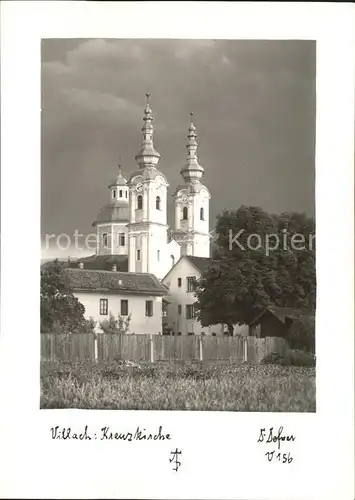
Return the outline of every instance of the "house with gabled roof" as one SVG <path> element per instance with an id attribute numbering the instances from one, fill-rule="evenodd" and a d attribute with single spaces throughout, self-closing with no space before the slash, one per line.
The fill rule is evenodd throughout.
<path id="1" fill-rule="evenodd" d="M 295 322 L 301 322 L 313 319 L 314 321 L 314 312 L 302 309 L 291 307 L 282 307 L 274 305 L 269 305 L 260 310 L 249 324 L 249 335 L 259 337 L 281 337 L 287 339 L 289 334 L 290 329 Z"/>
<path id="2" fill-rule="evenodd" d="M 167 294 L 168 290 L 153 274 L 141 273 L 118 272 L 114 267 L 113 271 L 86 269 L 82 267 L 75 269 L 69 268 L 65 271 L 75 296 L 85 306 L 85 317 L 93 318 L 97 325 L 97 331 L 100 331 L 99 323 L 109 318 L 110 314 L 116 317 L 120 315 L 123 319 L 130 317 L 129 331 L 126 333 L 149 334 L 162 334 L 162 306 L 163 296 Z"/>
<path id="3" fill-rule="evenodd" d="M 169 296 L 170 302 L 167 306 L 166 311 L 166 326 L 167 332 L 176 335 L 223 335 L 225 329 L 223 325 L 215 325 L 207 327 L 203 327 L 196 317 L 196 309 L 195 304 L 196 300 L 195 289 L 196 282 L 212 262 L 211 258 L 187 255 L 183 255 L 178 261 L 169 271 L 161 281 L 169 291 Z"/>

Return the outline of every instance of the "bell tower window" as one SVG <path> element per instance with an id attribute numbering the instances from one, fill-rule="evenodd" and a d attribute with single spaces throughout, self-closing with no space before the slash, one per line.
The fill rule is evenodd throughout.
<path id="1" fill-rule="evenodd" d="M 182 219 L 185 220 L 189 219 L 188 218 L 188 209 L 187 207 L 183 207 L 183 215 Z"/>
<path id="2" fill-rule="evenodd" d="M 123 191 L 121 190 L 119 190 L 119 197 L 122 198 L 123 196 Z"/>
<path id="3" fill-rule="evenodd" d="M 139 195 L 137 199 L 137 208 L 138 210 L 142 210 L 143 206 L 143 199 L 142 195 Z"/>
<path id="4" fill-rule="evenodd" d="M 200 220 L 204 221 L 204 209 L 202 206 L 200 209 Z"/>
<path id="5" fill-rule="evenodd" d="M 113 193 L 113 197 L 115 200 L 116 196 L 116 191 L 114 188 Z"/>
<path id="6" fill-rule="evenodd" d="M 157 196 L 156 199 L 156 210 L 161 210 L 161 200 L 159 196 Z"/>

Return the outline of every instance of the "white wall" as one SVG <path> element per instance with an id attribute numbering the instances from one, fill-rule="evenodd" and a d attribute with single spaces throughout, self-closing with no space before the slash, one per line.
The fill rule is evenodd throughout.
<path id="1" fill-rule="evenodd" d="M 128 229 L 126 223 L 119 224 L 121 223 L 112 224 L 112 253 L 115 255 L 128 255 Z M 120 237 L 121 233 L 125 235 L 125 244 L 123 247 L 120 243 L 121 238 Z"/>
<path id="2" fill-rule="evenodd" d="M 130 329 L 129 333 L 142 334 L 162 334 L 162 297 L 158 297 L 145 295 L 131 294 L 109 294 L 94 292 L 75 292 L 75 295 L 85 308 L 85 316 L 88 320 L 91 316 L 97 322 L 97 326 L 96 330 L 99 331 L 98 323 L 109 318 L 110 312 L 117 318 L 121 311 L 121 299 L 128 299 L 128 312 L 131 316 Z M 153 300 L 153 316 L 149 317 L 145 316 L 145 304 L 146 300 Z M 108 315 L 100 315 L 100 299 L 108 299 Z"/>
<path id="3" fill-rule="evenodd" d="M 155 275 L 160 279 L 166 274 L 171 266 L 167 238 L 167 185 L 163 177 L 158 175 L 155 179 L 144 180 L 140 175 L 131 180 L 130 197 L 130 218 L 128 254 L 129 258 L 129 272 L 136 272 L 151 273 Z M 142 209 L 137 210 L 137 197 L 141 195 L 143 197 L 142 204 Z M 136 184 L 142 182 L 143 187 L 140 192 L 136 193 Z M 156 197 L 160 196 L 160 209 L 156 210 Z M 137 250 L 140 250 L 140 260 L 137 259 Z"/>
<path id="4" fill-rule="evenodd" d="M 100 255 L 128 255 L 128 232 L 127 223 L 105 223 L 97 225 L 97 253 Z M 119 234 L 125 233 L 125 245 L 123 246 L 120 245 L 120 241 Z M 103 242 L 103 235 L 106 233 L 108 236 L 108 243 L 107 247 L 104 247 Z"/>
<path id="5" fill-rule="evenodd" d="M 179 191 L 175 197 L 175 231 L 182 231 L 182 233 L 176 233 L 175 238 L 181 245 L 181 253 L 184 255 L 190 255 L 204 257 L 210 257 L 209 220 L 209 202 L 210 196 L 208 191 L 204 187 L 198 192 L 190 193 L 189 188 L 184 188 Z M 188 219 L 182 221 L 183 207 L 188 207 Z M 187 195 L 189 200 L 185 203 L 182 202 L 182 195 Z M 204 217 L 202 221 L 200 218 L 200 210 L 202 207 L 204 211 Z"/>
<path id="6" fill-rule="evenodd" d="M 200 276 L 199 271 L 186 259 L 182 258 L 171 271 L 167 277 L 163 281 L 164 285 L 168 286 L 170 290 L 169 299 L 173 302 L 167 306 L 167 323 L 169 328 L 176 334 L 181 331 L 182 336 L 192 332 L 196 335 L 200 335 L 202 331 L 207 335 L 214 333 L 217 335 L 223 335 L 223 325 L 214 325 L 207 327 L 202 327 L 200 323 L 197 319 L 186 319 L 186 305 L 196 302 L 196 296 L 194 292 L 187 292 L 187 277 L 196 277 L 197 280 Z M 178 278 L 182 278 L 182 286 L 178 288 Z M 181 305 L 181 315 L 178 314 L 178 305 Z"/>

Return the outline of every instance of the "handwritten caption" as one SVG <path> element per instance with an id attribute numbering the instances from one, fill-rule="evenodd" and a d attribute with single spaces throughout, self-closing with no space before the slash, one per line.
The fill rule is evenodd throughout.
<path id="1" fill-rule="evenodd" d="M 265 428 L 260 429 L 259 437 L 257 442 L 264 445 L 267 445 L 268 449 L 269 450 L 265 452 L 265 456 L 269 462 L 279 462 L 285 464 L 289 464 L 293 462 L 293 457 L 289 451 L 289 447 L 296 439 L 295 435 L 289 434 L 284 434 L 284 430 L 281 425 L 276 432 L 272 426 L 268 430 Z M 284 446 L 286 443 L 288 446 L 286 450 Z M 281 451 L 282 444 L 283 447 Z"/>
<path id="2" fill-rule="evenodd" d="M 159 426 L 155 432 L 150 432 L 143 428 L 137 427 L 133 432 L 119 432 L 113 429 L 109 426 L 103 426 L 100 430 L 95 432 L 86 425 L 82 430 L 76 430 L 71 427 L 67 427 L 55 426 L 50 428 L 50 433 L 52 441 L 53 440 L 93 441 L 97 440 L 104 441 L 124 441 L 128 442 L 139 441 L 171 441 L 171 435 L 163 431 L 163 427 Z M 178 471 L 182 464 L 181 459 L 182 451 L 177 448 L 175 450 L 170 452 L 169 462 L 173 467 L 173 471 Z"/>
<path id="3" fill-rule="evenodd" d="M 161 425 L 156 432 L 149 432 L 144 428 L 137 427 L 134 432 L 119 432 L 114 430 L 109 426 L 105 426 L 100 429 L 98 433 L 88 429 L 90 428 L 86 424 L 85 427 L 80 431 L 75 430 L 70 427 L 63 427 L 57 426 L 50 428 L 51 436 L 52 439 L 70 440 L 90 440 L 120 440 L 129 442 L 136 441 L 146 441 L 150 440 L 157 441 L 171 440 L 170 434 L 164 432 Z"/>

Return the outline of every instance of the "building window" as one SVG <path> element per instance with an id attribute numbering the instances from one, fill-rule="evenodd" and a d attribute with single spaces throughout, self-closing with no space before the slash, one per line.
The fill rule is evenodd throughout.
<path id="1" fill-rule="evenodd" d="M 153 301 L 151 300 L 147 300 L 145 303 L 145 315 L 151 317 L 153 316 Z"/>
<path id="2" fill-rule="evenodd" d="M 103 233 L 102 238 L 103 246 L 106 247 L 108 246 L 108 235 L 107 233 Z"/>
<path id="3" fill-rule="evenodd" d="M 216 333 L 214 332 L 212 332 L 212 336 L 216 336 Z"/>
<path id="4" fill-rule="evenodd" d="M 125 246 L 125 233 L 120 233 L 119 238 L 119 245 L 121 246 Z"/>
<path id="5" fill-rule="evenodd" d="M 194 332 L 188 332 L 189 337 L 190 336 L 193 336 L 194 334 Z"/>
<path id="6" fill-rule="evenodd" d="M 188 292 L 192 292 L 196 290 L 196 286 L 195 277 L 187 277 L 187 290 Z"/>
<path id="7" fill-rule="evenodd" d="M 171 265 L 174 266 L 175 264 L 175 259 L 174 255 L 171 255 Z"/>
<path id="8" fill-rule="evenodd" d="M 178 308 L 178 315 L 181 315 L 182 313 L 182 307 L 179 303 Z"/>
<path id="9" fill-rule="evenodd" d="M 116 198 L 116 191 L 114 188 L 113 193 L 113 198 Z"/>
<path id="10" fill-rule="evenodd" d="M 108 313 L 108 299 L 100 299 L 100 315 L 107 315 Z"/>
<path id="11" fill-rule="evenodd" d="M 143 206 L 143 197 L 142 195 L 138 195 L 137 200 L 137 209 L 142 210 Z"/>
<path id="12" fill-rule="evenodd" d="M 121 316 L 128 316 L 128 300 L 124 299 L 122 299 L 121 302 Z"/>
<path id="13" fill-rule="evenodd" d="M 157 250 L 157 260 L 160 261 L 160 250 Z"/>
<path id="14" fill-rule="evenodd" d="M 181 332 L 177 332 L 179 333 L 176 335 L 181 336 Z"/>
<path id="15" fill-rule="evenodd" d="M 123 196 L 123 190 L 119 190 L 119 197 L 122 198 Z"/>
<path id="16" fill-rule="evenodd" d="M 178 278 L 178 287 L 181 287 L 182 285 L 182 279 L 180 278 Z"/>
<path id="17" fill-rule="evenodd" d="M 157 196 L 156 199 L 156 208 L 157 210 L 161 210 L 161 200 L 159 196 Z"/>
<path id="18" fill-rule="evenodd" d="M 188 209 L 187 207 L 183 207 L 183 215 L 182 219 L 185 220 L 189 219 L 188 218 Z"/>
<path id="19" fill-rule="evenodd" d="M 186 319 L 194 319 L 195 317 L 195 308 L 193 304 L 189 304 L 191 305 L 186 305 Z"/>
<path id="20" fill-rule="evenodd" d="M 126 190 L 125 192 L 125 196 L 127 199 L 128 195 L 128 192 Z"/>
<path id="21" fill-rule="evenodd" d="M 141 259 L 141 252 L 138 248 L 137 253 L 137 261 L 140 261 Z"/>
<path id="22" fill-rule="evenodd" d="M 204 209 L 202 206 L 200 209 L 200 220 L 204 221 Z"/>

